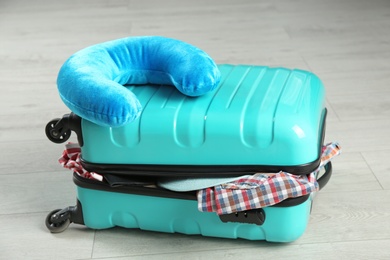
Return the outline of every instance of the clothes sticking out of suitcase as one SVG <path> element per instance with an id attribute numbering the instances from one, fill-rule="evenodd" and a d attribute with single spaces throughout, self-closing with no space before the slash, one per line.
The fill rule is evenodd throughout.
<path id="1" fill-rule="evenodd" d="M 143 108 L 136 120 L 119 127 L 112 127 L 96 124 L 72 112 L 49 122 L 46 127 L 46 134 L 51 141 L 58 143 L 67 142 L 72 130 L 77 134 L 78 143 L 68 143 L 59 161 L 62 166 L 73 171 L 73 180 L 77 188 L 77 205 L 50 212 L 46 219 L 46 225 L 51 232 L 62 232 L 72 223 L 81 224 L 93 229 L 104 229 L 116 226 L 171 233 L 196 234 L 205 236 L 281 242 L 290 242 L 299 238 L 304 232 L 308 224 L 314 196 L 322 188 L 326 185 L 332 174 L 331 159 L 341 152 L 338 143 L 324 144 L 326 113 L 324 88 L 318 77 L 307 71 L 249 65 L 227 65 L 217 65 L 221 77 L 218 86 L 208 93 L 195 97 L 185 95 L 172 86 L 153 84 L 128 84 L 123 87 L 135 94 Z"/>

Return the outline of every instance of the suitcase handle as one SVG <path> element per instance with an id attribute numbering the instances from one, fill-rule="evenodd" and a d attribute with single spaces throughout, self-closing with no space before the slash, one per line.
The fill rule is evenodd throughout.
<path id="1" fill-rule="evenodd" d="M 319 185 L 319 190 L 326 186 L 326 185 L 330 179 L 332 174 L 332 164 L 333 163 L 329 162 L 324 166 L 325 168 L 325 172 L 317 181 Z"/>

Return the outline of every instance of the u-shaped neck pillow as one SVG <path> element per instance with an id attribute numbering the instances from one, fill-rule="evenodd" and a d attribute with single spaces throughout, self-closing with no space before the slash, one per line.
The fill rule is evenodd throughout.
<path id="1" fill-rule="evenodd" d="M 156 36 L 145 36 L 143 37 L 130 37 L 107 42 L 91 46 L 77 52 L 68 59 L 61 68 L 57 80 L 57 84 L 61 99 L 76 114 L 90 121 L 103 126 L 118 127 L 131 122 L 139 116 L 142 108 L 136 96 L 122 85 L 129 84 L 150 84 L 173 85 L 182 93 L 189 96 L 199 96 L 215 89 L 220 81 L 220 73 L 214 61 L 203 51 L 187 43 L 178 40 Z"/>

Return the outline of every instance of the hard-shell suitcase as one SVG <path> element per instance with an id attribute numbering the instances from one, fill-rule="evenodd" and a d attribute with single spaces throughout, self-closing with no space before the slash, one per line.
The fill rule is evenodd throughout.
<path id="1" fill-rule="evenodd" d="M 276 172 L 283 171 L 298 175 L 306 175 L 318 169 L 325 132 L 326 109 L 324 105 L 324 89 L 320 80 L 312 73 L 300 70 L 240 65 L 218 65 L 222 77 L 220 85 L 213 91 L 197 98 L 185 96 L 172 87 L 151 85 L 137 86 L 127 86 L 138 98 L 143 106 L 143 112 L 137 120 L 123 127 L 113 128 L 100 126 L 79 117 L 72 113 L 48 123 L 46 133 L 49 139 L 56 143 L 66 142 L 71 130 L 76 131 L 81 149 L 81 161 L 84 168 L 107 177 L 103 182 L 83 178 L 74 173 L 74 181 L 77 187 L 77 206 L 51 212 L 46 219 L 47 226 L 53 232 L 63 231 L 71 221 L 96 229 L 118 226 L 165 232 L 175 232 L 208 236 L 282 242 L 293 241 L 302 235 L 307 226 L 314 194 L 288 199 L 273 206 L 219 216 L 211 212 L 200 212 L 197 208 L 196 191 L 176 192 L 153 186 L 131 185 L 136 181 L 153 181 L 163 178 L 176 177 L 191 178 L 214 177 L 230 177 L 261 172 Z M 327 163 L 325 174 L 318 181 L 321 188 L 326 184 L 332 172 L 331 164 Z M 113 185 L 106 180 L 119 177 L 122 185 Z"/>

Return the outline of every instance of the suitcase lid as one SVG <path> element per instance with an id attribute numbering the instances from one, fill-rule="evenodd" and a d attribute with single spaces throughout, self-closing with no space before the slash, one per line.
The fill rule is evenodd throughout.
<path id="1" fill-rule="evenodd" d="M 287 170 L 291 172 L 308 173 L 318 166 L 323 136 L 325 116 L 324 99 L 324 88 L 318 77 L 307 71 L 244 65 L 218 65 L 222 75 L 221 83 L 216 90 L 199 97 L 191 97 L 185 96 L 171 86 L 144 85 L 140 86 L 126 86 L 129 90 L 135 93 L 143 106 L 142 114 L 136 121 L 119 128 L 102 127 L 86 120 L 82 120 L 83 141 L 82 152 L 84 167 L 100 173 L 109 172 L 141 174 L 187 175 L 237 175 L 246 172 L 269 170 Z"/>

